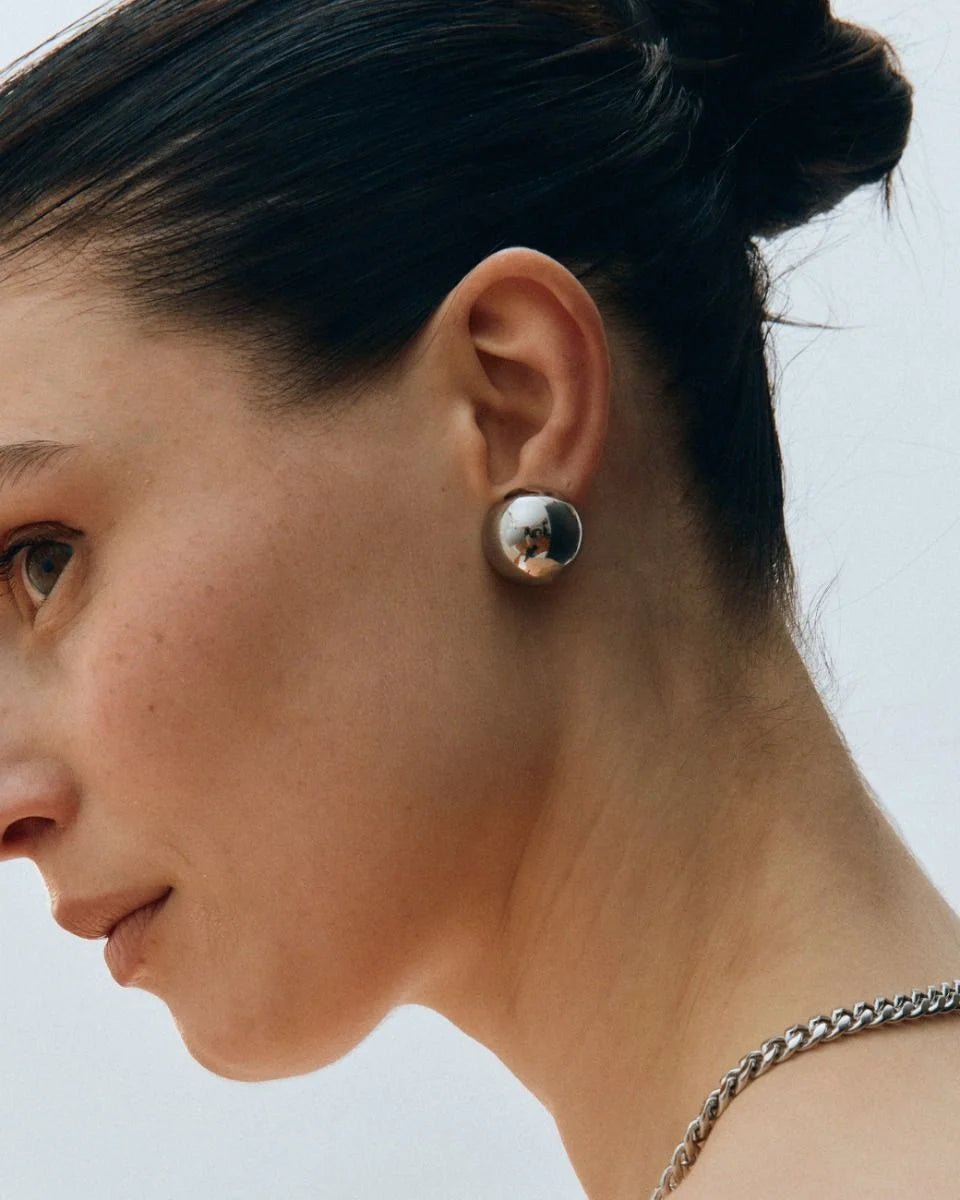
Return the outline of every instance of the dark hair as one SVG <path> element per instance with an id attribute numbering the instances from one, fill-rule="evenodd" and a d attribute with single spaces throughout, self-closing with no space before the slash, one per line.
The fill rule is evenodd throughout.
<path id="1" fill-rule="evenodd" d="M 528 245 L 561 261 L 590 289 L 600 308 L 665 365 L 689 501 L 703 534 L 724 615 L 755 629 L 796 613 L 795 575 L 784 525 L 782 467 L 767 359 L 769 277 L 756 241 L 823 213 L 861 184 L 889 179 L 908 139 L 912 94 L 887 43 L 875 33 L 832 18 L 827 0 L 597 0 L 130 0 L 86 23 L 42 56 L 16 63 L 0 85 L 0 233 L 8 254 L 56 234 L 55 246 L 95 243 L 98 269 L 144 313 L 240 333 L 270 377 L 278 407 L 316 402 L 318 392 L 345 395 L 394 363 L 453 287 L 482 259 L 504 246 Z"/>

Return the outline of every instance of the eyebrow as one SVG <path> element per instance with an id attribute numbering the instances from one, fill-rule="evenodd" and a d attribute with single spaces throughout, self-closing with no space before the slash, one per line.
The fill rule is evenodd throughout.
<path id="1" fill-rule="evenodd" d="M 35 440 L 25 442 L 0 445 L 0 491 L 17 483 L 25 476 L 38 473 L 70 452 L 80 448 L 79 444 L 64 443 L 47 440 Z"/>

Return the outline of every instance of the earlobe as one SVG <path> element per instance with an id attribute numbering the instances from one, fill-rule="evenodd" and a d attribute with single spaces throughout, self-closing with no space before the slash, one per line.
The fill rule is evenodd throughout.
<path id="1" fill-rule="evenodd" d="M 511 581 L 540 585 L 551 582 L 575 560 L 581 547 L 583 534 L 580 516 L 575 506 L 559 497 L 541 491 L 514 492 L 490 508 L 483 526 L 482 541 L 484 552 L 490 565 L 500 574 Z"/>
<path id="2" fill-rule="evenodd" d="M 608 425 L 610 366 L 607 340 L 599 310 L 582 284 L 556 260 L 529 248 L 517 247 L 498 252 L 483 261 L 462 281 L 452 299 L 471 344 L 474 362 L 482 372 L 482 386 L 476 389 L 474 418 L 486 444 L 486 478 L 491 504 L 518 490 L 541 490 L 578 505 L 583 503 L 601 459 Z"/>

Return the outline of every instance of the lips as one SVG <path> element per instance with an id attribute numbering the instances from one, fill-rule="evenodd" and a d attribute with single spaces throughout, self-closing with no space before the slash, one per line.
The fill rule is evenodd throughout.
<path id="1" fill-rule="evenodd" d="M 104 949 L 104 956 L 107 966 L 117 983 L 127 987 L 135 982 L 144 964 L 145 958 L 145 939 L 154 917 L 162 910 L 166 902 L 168 894 L 138 909 L 120 921 L 112 931 Z"/>
<path id="2" fill-rule="evenodd" d="M 119 923 L 132 914 L 158 901 L 165 900 L 173 889 L 168 886 L 145 893 L 141 888 L 137 891 L 117 892 L 89 899 L 59 899 L 52 909 L 54 920 L 63 928 L 76 936 L 87 939 L 95 939 L 108 936 Z"/>

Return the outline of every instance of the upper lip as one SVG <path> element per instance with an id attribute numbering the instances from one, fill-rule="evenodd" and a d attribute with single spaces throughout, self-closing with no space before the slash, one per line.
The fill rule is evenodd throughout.
<path id="1" fill-rule="evenodd" d="M 109 935 L 120 921 L 137 910 L 165 897 L 173 890 L 169 886 L 146 894 L 141 889 L 136 892 L 117 892 L 91 899 L 61 898 L 52 906 L 52 913 L 55 921 L 63 928 L 81 938 L 96 939 Z"/>

